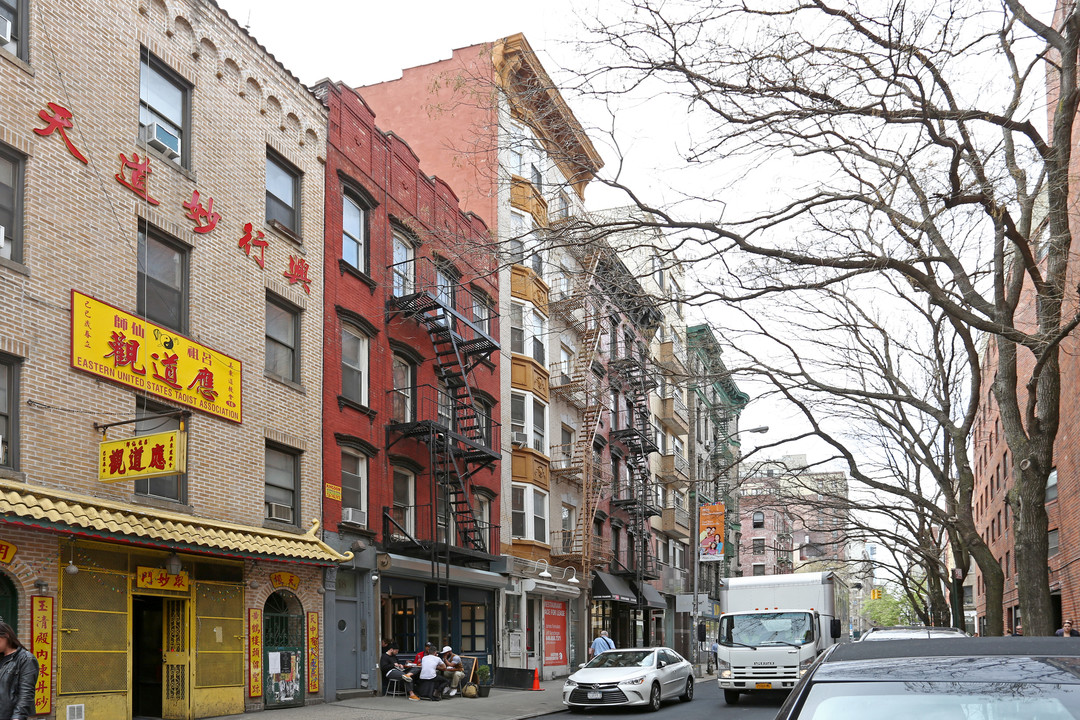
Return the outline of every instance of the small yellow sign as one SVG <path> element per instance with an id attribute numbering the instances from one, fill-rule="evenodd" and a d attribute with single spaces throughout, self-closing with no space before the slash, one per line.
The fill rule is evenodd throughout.
<path id="1" fill-rule="evenodd" d="M 331 500 L 340 501 L 342 497 L 341 491 L 341 487 L 327 482 L 325 485 L 325 497 Z"/>
<path id="2" fill-rule="evenodd" d="M 168 590 L 183 592 L 189 591 L 189 580 L 188 575 L 185 571 L 175 575 L 169 574 L 166 570 L 139 566 L 137 570 L 137 588 Z"/>
<path id="3" fill-rule="evenodd" d="M 117 482 L 149 477 L 175 475 L 186 471 L 186 451 L 185 432 L 177 431 L 135 436 L 127 439 L 101 442 L 99 446 L 100 461 L 99 466 L 99 482 Z"/>
<path id="4" fill-rule="evenodd" d="M 236 423 L 242 423 L 242 362 L 163 327 L 109 305 L 72 289 L 72 308 L 71 365 L 78 370 L 156 395 Z"/>
<path id="5" fill-rule="evenodd" d="M 276 572 L 270 575 L 271 584 L 275 589 L 286 588 L 295 591 L 299 589 L 300 581 L 296 575 L 285 572 Z"/>
<path id="6" fill-rule="evenodd" d="M 39 675 L 35 684 L 34 714 L 51 714 L 53 654 L 54 624 L 54 599 L 50 596 L 31 596 L 31 650 L 39 663 Z"/>
<path id="7" fill-rule="evenodd" d="M 249 697 L 260 697 L 263 693 L 263 678 L 262 669 L 263 647 L 263 635 L 262 610 L 254 608 L 248 608 L 248 691 Z"/>
<path id="8" fill-rule="evenodd" d="M 320 689 L 320 646 L 319 623 L 319 612 L 307 612 L 307 657 L 308 693 L 318 693 Z"/>
<path id="9" fill-rule="evenodd" d="M 14 558 L 17 551 L 17 547 L 11 543 L 0 541 L 0 564 L 9 564 Z"/>

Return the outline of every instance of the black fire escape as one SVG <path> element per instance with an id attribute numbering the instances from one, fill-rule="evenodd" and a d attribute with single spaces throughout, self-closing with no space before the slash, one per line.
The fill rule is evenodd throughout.
<path id="1" fill-rule="evenodd" d="M 499 552 L 499 525 L 479 520 L 470 480 L 477 472 L 494 467 L 501 456 L 499 426 L 492 416 L 493 411 L 478 404 L 471 372 L 498 350 L 497 321 L 492 303 L 465 286 L 450 270 L 429 258 L 418 258 L 390 267 L 396 279 L 391 298 L 387 302 L 388 319 L 397 316 L 416 322 L 427 332 L 434 352 L 436 385 L 402 383 L 398 377 L 392 390 L 392 416 L 387 425 L 387 451 L 401 441 L 412 440 L 425 444 L 430 458 L 423 474 L 417 476 L 417 492 L 426 473 L 429 504 L 399 505 L 383 508 L 383 542 L 386 549 L 429 559 L 441 590 L 448 588 L 451 564 L 485 567 Z"/>

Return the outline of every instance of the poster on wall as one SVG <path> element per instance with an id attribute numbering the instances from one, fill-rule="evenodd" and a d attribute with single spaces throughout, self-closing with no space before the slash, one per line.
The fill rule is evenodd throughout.
<path id="1" fill-rule="evenodd" d="M 263 671 L 262 660 L 263 654 L 262 609 L 248 609 L 248 629 L 249 677 L 248 681 L 249 697 L 261 697 L 263 693 Z"/>
<path id="2" fill-rule="evenodd" d="M 698 549 L 700 562 L 718 562 L 724 559 L 725 506 L 723 502 L 718 502 L 700 506 L 699 511 L 698 525 L 699 531 L 699 538 Z"/>
<path id="3" fill-rule="evenodd" d="M 543 606 L 544 665 L 556 666 L 568 664 L 567 647 L 567 603 L 563 601 L 557 601 L 544 599 Z"/>
<path id="4" fill-rule="evenodd" d="M 54 624 L 53 616 L 54 598 L 50 596 L 31 596 L 31 624 L 32 628 L 31 649 L 39 664 L 39 675 L 35 690 L 34 705 L 36 714 L 49 714 L 52 710 L 51 700 L 52 694 L 52 667 Z"/>

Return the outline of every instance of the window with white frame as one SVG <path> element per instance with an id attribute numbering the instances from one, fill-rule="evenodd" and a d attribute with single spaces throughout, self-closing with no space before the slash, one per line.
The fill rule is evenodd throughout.
<path id="1" fill-rule="evenodd" d="M 368 272 L 367 259 L 368 213 L 367 206 L 349 194 L 344 194 L 343 199 L 343 223 L 342 246 L 342 259 L 349 265 L 363 272 Z"/>
<path id="2" fill-rule="evenodd" d="M 473 324 L 482 332 L 488 335 L 492 335 L 492 321 L 494 317 L 494 303 L 489 295 L 482 291 L 473 288 L 471 292 L 472 298 L 472 302 Z"/>
<path id="3" fill-rule="evenodd" d="M 546 492 L 531 485 L 523 484 L 512 484 L 512 504 L 511 531 L 513 537 L 544 543 L 548 543 L 548 496 Z"/>
<path id="4" fill-rule="evenodd" d="M 266 199 L 265 220 L 269 223 L 276 223 L 296 235 L 300 235 L 299 213 L 301 172 L 285 159 L 271 150 L 267 148 L 266 165 Z"/>
<path id="5" fill-rule="evenodd" d="M 367 506 L 368 457 L 357 451 L 349 448 L 343 448 L 341 454 L 342 469 L 341 474 L 342 508 L 352 508 L 366 512 Z"/>
<path id="6" fill-rule="evenodd" d="M 400 231 L 394 230 L 392 243 L 393 249 L 392 260 L 393 296 L 402 297 L 412 294 L 414 286 L 414 278 L 415 268 L 413 243 Z"/>
<path id="7" fill-rule="evenodd" d="M 543 366 L 546 362 L 547 334 L 547 319 L 530 304 L 514 302 L 511 306 L 511 351 L 520 354 L 527 354 Z"/>
<path id="8" fill-rule="evenodd" d="M 141 52 L 140 83 L 140 127 L 143 141 L 185 167 L 189 165 L 190 102 L 192 87 L 162 61 L 152 55 L 144 48 Z"/>
<path id="9" fill-rule="evenodd" d="M 410 535 L 415 535 L 415 489 L 416 481 L 415 474 L 409 470 L 399 467 L 394 467 L 392 474 L 392 500 L 393 504 L 391 512 L 392 517 L 399 527 Z"/>
<path id="10" fill-rule="evenodd" d="M 412 422 L 415 417 L 416 365 L 405 357 L 395 353 L 392 362 L 392 420 L 397 423 L 405 423 Z"/>
<path id="11" fill-rule="evenodd" d="M 22 233 L 23 215 L 22 202 L 25 168 L 25 157 L 7 146 L 0 144 L 0 241 L 0 257 L 22 262 Z M 3 0 L 0 0 L 0 14 L 2 16 Z"/>
<path id="12" fill-rule="evenodd" d="M 266 298 L 265 359 L 265 371 L 279 378 L 298 383 L 300 379 L 300 311 L 282 299 L 268 293 Z"/>
<path id="13" fill-rule="evenodd" d="M 516 392 L 511 394 L 511 422 L 512 440 L 515 445 L 528 445 L 538 452 L 546 454 L 546 404 L 529 394 Z"/>
<path id="14" fill-rule="evenodd" d="M 7 39 L 0 39 L 0 48 L 6 50 L 25 62 L 29 61 L 28 48 L 29 44 L 26 40 L 28 35 L 29 15 L 29 0 L 0 0 L 0 18 L 7 20 L 9 31 Z"/>
<path id="15" fill-rule="evenodd" d="M 510 236 L 507 243 L 507 249 L 508 261 L 514 264 L 524 264 L 526 246 L 532 244 L 532 235 L 534 224 L 531 218 L 522 213 L 512 212 L 510 218 Z"/>
<path id="16" fill-rule="evenodd" d="M 1049 474 L 1047 480 L 1045 494 L 1045 502 L 1049 502 L 1058 498 L 1058 478 L 1057 469 L 1053 468 Z"/>
<path id="17" fill-rule="evenodd" d="M 267 443 L 265 450 L 265 508 L 266 518 L 286 523 L 295 526 L 299 515 L 299 453 L 291 449 Z"/>
<path id="18" fill-rule="evenodd" d="M 368 404 L 368 381 L 369 341 L 367 336 L 355 327 L 348 325 L 342 325 L 342 397 L 365 406 Z"/>

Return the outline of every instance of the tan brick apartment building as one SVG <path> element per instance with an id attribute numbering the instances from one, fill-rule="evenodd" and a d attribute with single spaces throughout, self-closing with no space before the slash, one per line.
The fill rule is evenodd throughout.
<path id="1" fill-rule="evenodd" d="M 67 717 L 66 707 L 82 705 L 86 717 L 191 718 L 302 703 L 323 697 L 323 569 L 347 557 L 322 544 L 314 518 L 321 516 L 321 407 L 323 168 L 326 114 L 318 100 L 213 2 L 138 0 L 123 3 L 15 0 L 11 40 L 0 45 L 0 223 L 4 228 L 0 265 L 0 428 L 0 612 L 43 661 L 37 708 L 48 717 Z M 101 457 L 102 426 L 110 442 L 170 431 L 182 432 L 113 446 Z M 72 17 L 94 18 L 93 32 Z M 187 459 L 185 472 L 175 472 L 175 459 Z M 158 476 L 130 479 L 152 469 Z"/>

